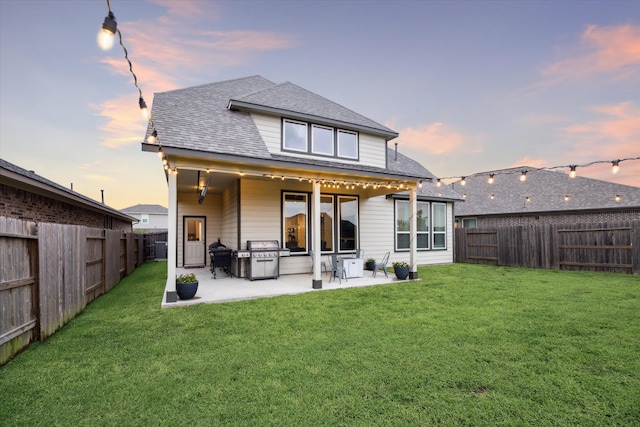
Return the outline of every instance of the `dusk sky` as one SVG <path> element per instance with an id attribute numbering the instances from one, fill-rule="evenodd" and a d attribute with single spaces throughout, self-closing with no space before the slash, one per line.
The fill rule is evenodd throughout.
<path id="1" fill-rule="evenodd" d="M 640 1 L 297 1 L 111 0 L 111 5 L 145 99 L 150 107 L 156 92 L 259 74 L 277 83 L 289 81 L 398 131 L 399 151 L 417 160 L 438 177 L 453 177 L 521 165 L 547 167 L 640 157 Z M 0 157 L 15 164 L 100 201 L 100 190 L 104 188 L 106 204 L 119 209 L 140 203 L 167 204 L 167 185 L 159 158 L 139 148 L 147 126 L 138 109 L 138 93 L 119 44 L 105 53 L 97 46 L 96 35 L 108 11 L 105 0 L 0 0 Z M 610 163 L 577 169 L 579 175 L 640 187 L 640 160 L 621 162 L 619 174 L 612 175 Z"/>

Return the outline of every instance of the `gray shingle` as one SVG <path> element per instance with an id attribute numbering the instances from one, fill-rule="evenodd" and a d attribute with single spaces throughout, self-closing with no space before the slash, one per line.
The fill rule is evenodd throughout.
<path id="1" fill-rule="evenodd" d="M 460 195 L 466 194 L 465 203 L 456 204 L 456 216 L 546 212 L 633 208 L 640 208 L 640 188 L 582 177 L 571 178 L 563 172 L 548 170 L 535 170 L 531 167 L 520 167 L 477 174 L 466 178 L 466 186 L 461 186 L 459 180 L 451 185 Z M 522 170 L 529 170 L 526 181 L 520 182 L 519 177 Z M 496 172 L 493 185 L 488 183 L 488 174 Z M 621 196 L 619 201 L 615 201 L 616 194 Z M 569 196 L 569 200 L 564 200 L 565 195 Z M 531 198 L 529 202 L 525 202 L 527 197 Z M 494 199 L 489 198 L 493 193 Z"/>
<path id="2" fill-rule="evenodd" d="M 128 214 L 147 214 L 164 215 L 168 214 L 168 208 L 157 204 L 139 204 L 132 206 L 119 210 L 122 212 Z"/>

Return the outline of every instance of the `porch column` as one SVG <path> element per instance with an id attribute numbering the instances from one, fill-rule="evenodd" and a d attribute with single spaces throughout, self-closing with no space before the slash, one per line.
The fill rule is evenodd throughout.
<path id="1" fill-rule="evenodd" d="M 168 175 L 168 238 L 167 266 L 168 264 L 165 302 L 169 303 L 177 301 L 176 282 L 177 237 L 177 173 L 173 172 L 169 168 Z"/>
<path id="2" fill-rule="evenodd" d="M 417 195 L 416 186 L 412 185 L 409 189 L 410 213 L 410 260 L 409 262 L 410 266 L 409 279 L 418 279 L 417 264 Z"/>
<path id="3" fill-rule="evenodd" d="M 313 259 L 312 261 L 314 266 L 312 286 L 313 289 L 322 289 L 322 283 L 321 252 L 321 232 L 320 219 L 321 215 L 320 194 L 321 186 L 319 181 L 314 181 L 313 185 L 312 204 L 312 210 L 311 227 L 312 231 L 311 238 L 311 245 L 313 252 Z"/>

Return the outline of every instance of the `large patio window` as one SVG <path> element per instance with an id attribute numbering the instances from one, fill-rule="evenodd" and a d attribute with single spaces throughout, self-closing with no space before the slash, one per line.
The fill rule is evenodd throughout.
<path id="1" fill-rule="evenodd" d="M 354 252 L 359 246 L 358 219 L 358 198 L 353 196 L 321 194 L 320 199 L 320 245 L 322 253 Z M 307 253 L 311 246 L 311 232 L 312 228 L 310 210 L 310 193 L 283 192 L 282 200 L 283 224 L 283 241 L 286 247 L 290 249 L 292 255 Z"/>
<path id="2" fill-rule="evenodd" d="M 307 194 L 293 193 L 283 193 L 283 241 L 285 245 L 292 252 L 301 252 L 306 253 L 308 246 L 308 234 L 307 230 L 308 218 L 308 198 Z"/>
<path id="3" fill-rule="evenodd" d="M 410 249 L 410 206 L 409 201 L 403 200 L 396 200 L 396 250 L 401 251 Z M 429 249 L 429 217 L 430 207 L 428 202 L 417 202 L 417 214 L 416 218 L 417 240 L 417 249 L 422 250 Z"/>
<path id="4" fill-rule="evenodd" d="M 356 197 L 346 196 L 338 196 L 338 217 L 340 222 L 339 229 L 339 252 L 353 251 L 357 248 L 358 224 L 358 200 Z"/>
<path id="5" fill-rule="evenodd" d="M 333 196 L 327 196 L 321 195 L 321 209 L 320 227 L 321 251 L 329 253 L 334 251 L 334 208 L 334 200 Z"/>

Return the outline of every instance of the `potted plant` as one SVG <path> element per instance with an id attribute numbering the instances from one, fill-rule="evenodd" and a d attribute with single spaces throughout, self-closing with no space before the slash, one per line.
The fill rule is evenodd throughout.
<path id="1" fill-rule="evenodd" d="M 198 285 L 198 281 L 194 273 L 190 273 L 186 274 L 182 274 L 176 277 L 176 289 L 178 296 L 182 299 L 189 299 L 194 297 L 197 291 Z"/>
<path id="2" fill-rule="evenodd" d="M 365 269 L 369 271 L 373 271 L 375 267 L 375 259 L 373 258 L 368 258 L 365 262 Z"/>
<path id="3" fill-rule="evenodd" d="M 398 261 L 400 262 L 394 262 L 392 263 L 396 277 L 400 280 L 404 280 L 408 277 L 409 273 L 409 265 L 408 263 L 403 261 Z"/>

